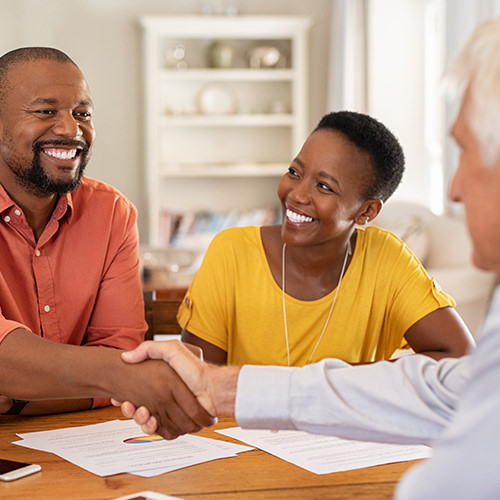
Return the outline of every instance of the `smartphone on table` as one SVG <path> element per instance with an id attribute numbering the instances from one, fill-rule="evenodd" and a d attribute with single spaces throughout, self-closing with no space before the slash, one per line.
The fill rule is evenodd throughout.
<path id="1" fill-rule="evenodd" d="M 32 464 L 21 462 L 8 460 L 4 459 L 0 459 L 0 480 L 5 481 L 10 481 L 21 478 L 26 476 L 37 472 L 41 470 L 41 466 L 37 464 Z"/>

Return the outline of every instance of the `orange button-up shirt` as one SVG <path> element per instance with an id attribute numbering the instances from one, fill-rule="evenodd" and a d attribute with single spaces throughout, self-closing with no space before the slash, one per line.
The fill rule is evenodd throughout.
<path id="1" fill-rule="evenodd" d="M 79 187 L 71 193 L 60 197 L 40 238 L 36 241 L 22 211 L 0 185 L 0 341 L 15 328 L 22 327 L 53 341 L 74 345 L 101 346 L 130 349 L 138 345 L 143 339 L 147 328 L 139 272 L 137 214 L 135 207 L 113 187 L 89 178 L 83 178 Z M 94 406 L 104 403 L 95 399 Z"/>

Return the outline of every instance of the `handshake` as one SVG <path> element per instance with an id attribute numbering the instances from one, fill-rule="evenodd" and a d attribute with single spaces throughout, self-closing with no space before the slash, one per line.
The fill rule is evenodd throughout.
<path id="1" fill-rule="evenodd" d="M 212 417 L 212 423 L 216 423 L 216 417 L 225 416 L 234 417 L 237 384 L 240 368 L 235 366 L 216 366 L 205 363 L 202 359 L 202 351 L 197 347 L 174 340 L 161 342 L 149 341 L 144 342 L 134 350 L 121 353 L 122 360 L 131 364 L 140 363 L 148 359 L 163 360 L 174 370 L 183 382 L 196 398 L 199 405 Z M 112 399 L 112 403 L 116 406 L 120 406 L 124 416 L 135 420 L 146 434 L 158 433 L 168 439 L 174 438 L 181 434 L 191 431 L 193 427 L 189 427 L 190 415 L 196 415 L 197 408 L 193 407 L 191 400 L 181 401 L 175 401 L 185 414 L 186 425 L 183 424 L 184 415 L 178 415 L 175 422 L 160 422 L 157 417 L 145 406 L 136 407 L 129 401 L 120 402 Z"/>

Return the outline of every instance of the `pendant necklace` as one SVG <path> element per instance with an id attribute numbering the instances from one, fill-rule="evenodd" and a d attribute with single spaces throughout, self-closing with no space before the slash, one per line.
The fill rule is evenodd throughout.
<path id="1" fill-rule="evenodd" d="M 350 240 L 348 240 L 347 247 L 341 271 L 338 283 L 326 321 L 321 333 L 309 358 L 307 364 L 311 363 L 311 361 L 314 355 L 325 332 L 333 311 L 342 280 L 344 276 L 346 266 L 348 258 L 351 253 L 351 247 Z M 282 303 L 284 327 L 288 366 L 291 366 L 290 361 L 290 352 L 287 322 L 285 298 L 285 261 L 286 243 L 283 243 L 282 252 Z"/>

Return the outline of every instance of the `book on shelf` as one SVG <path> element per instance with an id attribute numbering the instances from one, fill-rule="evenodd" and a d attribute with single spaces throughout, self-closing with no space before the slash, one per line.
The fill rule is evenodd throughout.
<path id="1" fill-rule="evenodd" d="M 169 247 L 181 248 L 201 253 L 205 252 L 213 237 L 222 230 L 232 227 L 271 225 L 281 223 L 281 209 L 274 207 L 247 210 L 232 210 L 224 212 L 212 212 L 207 210 L 178 213 L 167 210 L 162 211 L 160 219 L 161 226 L 160 230 L 162 246 Z"/>

